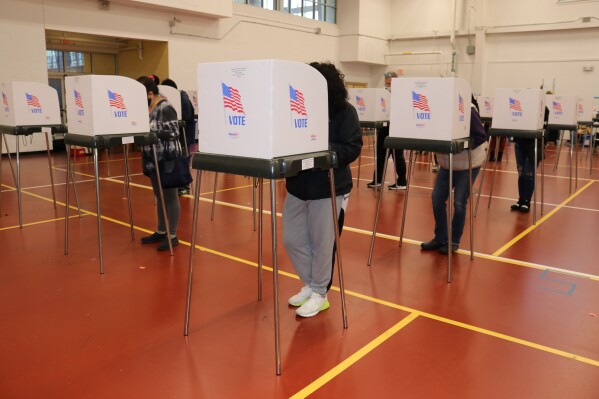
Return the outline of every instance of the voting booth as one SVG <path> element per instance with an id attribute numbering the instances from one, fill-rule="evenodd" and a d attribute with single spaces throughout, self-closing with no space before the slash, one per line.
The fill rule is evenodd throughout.
<path id="1" fill-rule="evenodd" d="M 389 121 L 390 103 L 390 94 L 388 90 L 380 88 L 350 88 L 348 91 L 349 102 L 356 108 L 360 122 L 370 122 Z"/>
<path id="2" fill-rule="evenodd" d="M 20 167 L 20 136 L 30 136 L 36 133 L 44 133 L 46 144 L 54 204 L 56 209 L 56 203 L 52 168 L 50 154 L 50 142 L 48 134 L 53 133 L 64 132 L 64 127 L 61 123 L 60 109 L 57 90 L 45 84 L 34 82 L 0 82 L 0 89 L 2 100 L 2 108 L 0 114 L 0 157 L 2 153 L 2 144 L 6 144 L 6 150 L 12 171 L 12 160 L 6 135 L 15 135 L 16 175 L 13 170 L 13 177 L 17 188 L 19 221 L 19 225 L 22 229 Z M 2 183 L 2 166 L 0 161 L 0 187 Z"/>
<path id="3" fill-rule="evenodd" d="M 479 115 L 483 121 L 487 120 L 491 120 L 493 117 L 493 111 L 494 97 L 490 96 L 479 96 L 477 99 L 479 107 Z"/>
<path id="4" fill-rule="evenodd" d="M 577 120 L 579 124 L 586 122 L 589 122 L 589 125 L 592 125 L 593 119 L 593 97 L 577 97 Z"/>
<path id="5" fill-rule="evenodd" d="M 545 95 L 541 89 L 496 89 L 494 93 L 494 105 L 492 129 L 502 129 L 518 131 L 536 131 L 544 128 Z"/>
<path id="6" fill-rule="evenodd" d="M 571 126 L 577 125 L 578 116 L 577 111 L 577 103 L 578 97 L 574 95 L 546 95 L 546 105 L 549 111 L 548 125 Z"/>
<path id="7" fill-rule="evenodd" d="M 160 182 L 155 144 L 157 140 L 156 135 L 150 132 L 146 87 L 135 80 L 121 76 L 95 75 L 82 75 L 65 77 L 67 113 L 69 132 L 64 138 L 68 154 L 71 145 L 90 148 L 93 154 L 96 196 L 100 273 L 104 272 L 103 264 L 100 201 L 98 166 L 98 150 L 107 149 L 117 146 L 123 145 L 125 154 L 125 189 L 128 199 L 131 235 L 133 241 L 134 233 L 131 206 L 131 196 L 128 157 L 128 144 L 151 145 L 154 151 L 154 159 L 158 181 Z M 66 209 L 65 214 L 65 254 L 68 254 L 68 236 L 69 188 L 71 179 L 76 193 L 75 175 L 71 165 L 71 157 L 67 156 Z M 162 189 L 158 194 L 163 198 Z M 166 215 L 162 199 L 163 213 Z"/>
<path id="8" fill-rule="evenodd" d="M 450 205 L 453 200 L 452 179 L 453 174 L 452 165 L 453 155 L 466 149 L 470 151 L 471 88 L 467 81 L 460 78 L 446 77 L 448 78 L 400 78 L 392 79 L 391 93 L 390 134 L 385 140 L 386 154 L 383 175 L 384 180 L 390 150 L 410 150 L 407 177 L 407 184 L 402 217 L 400 237 L 400 246 L 402 245 L 412 168 L 414 151 L 428 151 L 449 154 L 450 175 L 448 195 Z M 371 264 L 383 190 L 382 189 L 378 199 L 368 261 Z M 447 283 L 451 282 L 451 260 L 452 256 L 448 256 Z M 448 253 L 451 254 L 451 227 L 449 223 L 448 228 Z M 473 238 L 471 229 L 470 255 L 473 260 Z M 451 220 L 453 208 L 449 205 L 448 214 Z M 470 191 L 472 185 L 470 178 Z M 472 202 L 470 214 L 472 215 Z"/>
<path id="9" fill-rule="evenodd" d="M 180 121 L 183 119 L 182 114 L 181 94 L 179 90 L 173 87 L 165 85 L 158 85 L 159 92 L 160 96 L 164 97 L 172 106 L 176 110 L 178 120 Z"/>
<path id="10" fill-rule="evenodd" d="M 204 63 L 198 66 L 198 120 L 200 152 L 225 155 L 266 159 L 290 155 L 323 151 L 328 149 L 328 99 L 326 82 L 323 76 L 315 69 L 303 63 L 273 60 Z"/>
<path id="11" fill-rule="evenodd" d="M 198 113 L 198 99 L 197 90 L 193 89 L 195 90 L 185 90 L 188 95 L 189 98 L 192 103 L 194 110 L 194 115 L 197 115 Z"/>
<path id="12" fill-rule="evenodd" d="M 276 179 L 292 177 L 303 171 L 317 169 L 329 171 L 332 213 L 337 215 L 333 169 L 336 165 L 336 154 L 328 149 L 328 99 L 327 82 L 320 72 L 309 65 L 297 62 L 274 60 L 251 60 L 198 64 L 198 119 L 200 152 L 194 153 L 192 167 L 197 170 L 194 203 L 184 335 L 188 336 L 189 326 L 197 220 L 201 171 L 221 172 L 257 178 L 259 191 L 258 242 L 258 299 L 261 300 L 262 250 L 263 179 L 270 179 L 274 313 L 276 375 L 281 374 L 278 287 L 276 197 Z M 335 238 L 344 328 L 347 328 L 342 269 L 337 222 L 333 219 Z"/>

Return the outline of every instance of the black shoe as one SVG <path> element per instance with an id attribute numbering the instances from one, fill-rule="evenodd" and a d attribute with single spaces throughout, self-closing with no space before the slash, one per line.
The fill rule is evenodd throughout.
<path id="1" fill-rule="evenodd" d="M 501 150 L 498 154 L 497 158 L 497 162 L 501 162 L 502 160 L 503 151 L 502 153 Z"/>
<path id="2" fill-rule="evenodd" d="M 148 244 L 157 243 L 162 241 L 166 239 L 166 233 L 159 233 L 155 232 L 150 235 L 145 237 L 141 237 L 141 243 L 144 244 Z"/>
<path id="3" fill-rule="evenodd" d="M 530 203 L 524 203 L 520 206 L 519 211 L 523 213 L 528 213 L 530 210 Z"/>
<path id="4" fill-rule="evenodd" d="M 446 244 L 439 247 L 438 251 L 442 254 L 447 255 L 448 253 L 448 245 Z M 458 244 L 452 244 L 452 252 L 456 252 L 458 249 Z"/>
<path id="5" fill-rule="evenodd" d="M 189 186 L 184 186 L 186 187 L 179 187 L 178 190 L 178 194 L 179 196 L 186 195 L 190 194 L 190 190 Z"/>
<path id="6" fill-rule="evenodd" d="M 158 246 L 157 249 L 158 251 L 162 251 L 169 250 L 169 246 L 168 242 L 165 237 Z M 175 247 L 179 245 L 179 242 L 177 237 L 175 237 L 170 239 L 171 241 L 172 247 Z"/>
<path id="7" fill-rule="evenodd" d="M 390 190 L 406 190 L 407 188 L 407 184 L 399 185 L 401 184 L 391 184 L 393 185 L 389 185 L 388 188 Z"/>
<path id="8" fill-rule="evenodd" d="M 491 153 L 489 157 L 489 162 L 495 162 L 495 157 L 494 153 Z"/>
<path id="9" fill-rule="evenodd" d="M 522 204 L 519 200 L 516 204 L 511 205 L 511 210 L 520 210 L 522 205 Z"/>
<path id="10" fill-rule="evenodd" d="M 368 189 L 369 188 L 374 188 L 375 186 L 375 185 L 374 181 L 372 181 L 367 184 Z M 379 188 L 383 185 L 382 184 L 380 181 L 377 181 L 376 187 Z"/>
<path id="11" fill-rule="evenodd" d="M 434 238 L 428 242 L 424 243 L 421 243 L 421 249 L 426 251 L 431 250 L 436 250 L 442 247 L 442 244 L 437 241 Z"/>

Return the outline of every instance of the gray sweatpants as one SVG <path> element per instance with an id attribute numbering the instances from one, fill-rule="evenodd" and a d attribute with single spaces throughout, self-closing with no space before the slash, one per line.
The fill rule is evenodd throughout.
<path id="1" fill-rule="evenodd" d="M 310 286 L 312 291 L 324 295 L 328 290 L 328 286 L 331 281 L 333 267 L 332 260 L 335 237 L 333 227 L 331 198 L 303 201 L 288 193 L 283 208 L 283 241 L 288 255 L 301 281 Z M 342 208 L 345 209 L 350 194 L 336 196 L 337 212 L 337 221 Z M 339 225 L 336 221 L 335 226 Z"/>
<path id="2" fill-rule="evenodd" d="M 176 236 L 180 215 L 180 206 L 177 188 L 171 188 L 167 189 L 163 189 L 163 193 L 165 201 L 165 205 L 169 224 L 169 237 L 173 238 Z M 166 232 L 166 224 L 163 215 L 157 179 L 154 172 L 150 176 L 154 194 L 156 199 L 157 213 L 157 232 Z"/>

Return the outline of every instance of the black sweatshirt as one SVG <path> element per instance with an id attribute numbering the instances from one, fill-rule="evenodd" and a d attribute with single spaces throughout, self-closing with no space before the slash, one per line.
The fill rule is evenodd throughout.
<path id="1" fill-rule="evenodd" d="M 334 171 L 335 184 L 337 196 L 349 193 L 353 187 L 351 171 L 349 165 L 359 156 L 362 146 L 362 136 L 357 113 L 354 107 L 346 101 L 346 107 L 335 115 L 329 122 L 329 149 L 336 152 L 338 164 Z M 300 172 L 298 175 L 286 179 L 286 188 L 289 193 L 302 200 L 312 200 L 330 198 L 330 185 L 328 175 L 328 171 L 324 170 L 313 169 Z"/>

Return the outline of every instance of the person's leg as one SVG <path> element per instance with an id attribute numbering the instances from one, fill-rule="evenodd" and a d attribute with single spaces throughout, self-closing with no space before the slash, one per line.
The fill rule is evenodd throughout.
<path id="1" fill-rule="evenodd" d="M 432 194 L 433 213 L 435 221 L 434 236 L 434 240 L 440 244 L 446 244 L 448 240 L 447 233 L 447 214 L 446 205 L 448 197 L 449 177 L 449 170 L 441 167 L 438 172 Z"/>
<path id="2" fill-rule="evenodd" d="M 396 149 L 394 152 L 395 156 L 394 161 L 395 165 L 396 177 L 397 175 L 395 184 L 389 186 L 390 189 L 399 189 L 407 186 L 406 171 L 406 161 L 404 155 L 404 151 L 401 149 Z"/>
<path id="3" fill-rule="evenodd" d="M 526 151 L 527 151 L 526 144 L 525 140 L 521 139 L 515 139 L 515 155 L 517 167 L 518 175 L 518 189 L 519 195 L 517 203 L 511 206 L 511 210 L 519 210 L 523 203 L 527 189 L 527 183 L 525 175 Z"/>
<path id="4" fill-rule="evenodd" d="M 379 128 L 377 130 L 376 157 L 377 155 L 376 166 L 376 180 L 378 185 L 382 185 L 382 177 L 384 165 L 386 150 L 384 147 L 384 141 L 389 133 L 388 128 Z M 373 172 L 373 181 L 367 185 L 371 188 L 375 186 L 374 185 L 375 176 Z"/>
<path id="5" fill-rule="evenodd" d="M 311 270 L 312 260 L 312 250 L 309 239 L 308 212 L 308 201 L 301 200 L 291 194 L 287 193 L 282 212 L 283 228 L 283 242 L 287 253 L 297 273 L 304 285 L 308 286 L 312 280 L 312 274 Z"/>
<path id="6" fill-rule="evenodd" d="M 467 205 L 470 194 L 469 183 L 469 173 L 468 169 L 463 171 L 455 171 L 453 176 L 454 192 L 454 210 L 452 222 L 452 244 L 459 245 L 464 228 L 467 211 Z M 480 167 L 472 169 L 472 178 L 473 184 L 479 172 Z"/>

